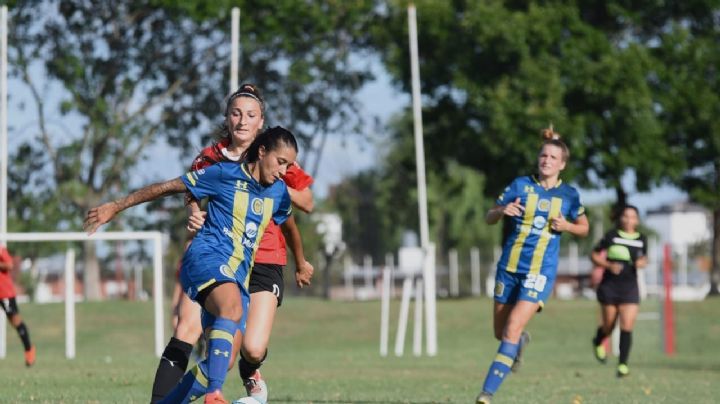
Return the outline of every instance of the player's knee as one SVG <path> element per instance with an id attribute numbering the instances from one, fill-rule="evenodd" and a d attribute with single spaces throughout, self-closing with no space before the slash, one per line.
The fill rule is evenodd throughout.
<path id="1" fill-rule="evenodd" d="M 240 302 L 231 302 L 220 308 L 219 312 L 220 311 L 219 315 L 220 317 L 228 319 L 237 323 L 241 322 L 242 314 L 242 307 Z"/>
<path id="2" fill-rule="evenodd" d="M 186 322 L 180 321 L 176 329 L 175 333 L 175 337 L 180 340 L 193 344 L 199 339 L 202 334 L 202 329 L 199 323 L 195 322 Z"/>
<path id="3" fill-rule="evenodd" d="M 261 344 L 254 344 L 250 343 L 252 344 L 247 344 L 242 346 L 243 352 L 243 357 L 248 361 L 252 363 L 258 363 L 262 362 L 266 354 L 267 348 Z"/>

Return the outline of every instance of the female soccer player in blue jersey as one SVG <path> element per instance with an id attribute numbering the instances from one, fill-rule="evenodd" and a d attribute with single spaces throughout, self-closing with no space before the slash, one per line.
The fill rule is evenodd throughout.
<path id="1" fill-rule="evenodd" d="M 240 374 L 247 392 L 262 403 L 267 402 L 268 388 L 258 369 L 266 357 L 273 320 L 284 295 L 283 268 L 287 261 L 285 233 L 287 234 L 287 245 L 295 257 L 296 281 L 299 287 L 309 284 L 314 268 L 304 258 L 301 236 L 293 219 L 288 219 L 281 228 L 270 221 L 256 253 L 248 290 L 251 297 L 251 303 L 246 311 L 247 327 L 244 333 L 236 332 L 231 364 L 242 344 L 243 350 L 239 362 Z M 245 83 L 227 98 L 224 114 L 224 119 L 219 131 L 221 139 L 202 150 L 192 163 L 190 171 L 196 171 L 222 161 L 240 161 L 245 151 L 264 126 L 265 102 L 258 88 L 251 83 Z M 203 334 L 200 318 L 200 306 L 192 301 L 179 285 L 179 274 L 178 270 L 177 305 L 177 324 L 173 336 L 163 352 L 156 371 L 152 389 L 151 403 L 158 403 L 182 380 L 187 368 L 193 346 Z M 287 186 L 293 206 L 309 214 L 313 207 L 313 196 L 309 186 L 314 180 L 295 163 L 282 178 Z M 188 229 L 193 234 L 203 226 L 206 212 L 200 210 L 200 204 L 188 192 L 186 202 L 191 213 Z"/>
<path id="2" fill-rule="evenodd" d="M 183 256 L 181 282 L 188 295 L 203 307 L 203 314 L 210 319 L 209 326 L 208 356 L 199 367 L 207 377 L 205 402 L 226 402 L 221 392 L 229 364 L 233 338 L 242 318 L 243 310 L 249 302 L 248 285 L 250 268 L 264 231 L 271 220 L 280 225 L 291 215 L 291 205 L 287 187 L 282 181 L 277 181 L 296 160 L 298 147 L 294 136 L 285 129 L 276 126 L 261 133 L 248 148 L 243 163 L 222 162 L 166 182 L 149 185 L 122 198 L 89 210 L 83 227 L 91 234 L 101 225 L 108 222 L 118 213 L 132 206 L 172 194 L 189 191 L 198 200 L 208 197 L 207 220 Z M 177 402 L 174 389 L 166 398 L 166 402 Z"/>
<path id="3" fill-rule="evenodd" d="M 605 269 L 602 278 L 597 290 L 597 298 L 602 308 L 602 324 L 597 330 L 593 343 L 595 357 L 602 363 L 606 363 L 606 352 L 602 343 L 604 338 L 609 335 L 619 318 L 620 324 L 620 353 L 617 373 L 617 377 L 623 377 L 629 374 L 628 360 L 632 341 L 632 332 L 639 309 L 640 298 L 637 277 L 637 269 L 647 266 L 647 239 L 643 234 L 637 231 L 639 220 L 638 210 L 635 206 L 629 205 L 623 207 L 618 218 L 617 228 L 607 232 L 595 247 L 591 255 L 592 262 Z"/>
<path id="4" fill-rule="evenodd" d="M 488 404 L 506 376 L 520 364 L 521 348 L 529 342 L 529 336 L 524 329 L 534 314 L 540 310 L 551 293 L 556 274 L 559 252 L 560 236 L 564 232 L 583 237 L 587 235 L 589 227 L 577 190 L 561 181 L 559 177 L 569 158 L 569 149 L 550 128 L 543 131 L 544 140 L 538 156 L 538 176 L 519 176 L 504 190 L 486 216 L 486 223 L 494 224 L 507 215 L 513 223 L 510 233 L 504 242 L 502 255 L 498 263 L 495 282 L 494 323 L 495 337 L 501 341 L 497 354 L 490 367 L 481 391 L 475 402 Z"/>

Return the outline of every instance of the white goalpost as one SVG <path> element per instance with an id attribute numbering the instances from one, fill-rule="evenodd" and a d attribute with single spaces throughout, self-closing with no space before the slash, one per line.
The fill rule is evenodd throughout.
<path id="1" fill-rule="evenodd" d="M 27 233 L 0 233 L 0 242 L 46 242 L 69 241 L 116 241 L 145 240 L 152 241 L 153 279 L 154 325 L 154 340 L 155 356 L 160 357 L 165 346 L 164 336 L 163 301 L 163 291 L 162 244 L 163 234 L 157 231 L 146 231 L 142 232 L 103 232 L 94 234 L 90 236 L 83 232 L 49 232 Z M 75 252 L 74 248 L 69 248 L 66 253 L 64 274 L 65 284 L 65 320 L 66 358 L 71 359 L 75 357 L 76 350 L 75 337 L 76 333 L 75 314 Z M 4 358 L 6 353 L 6 338 L 3 334 L 0 340 L 0 358 Z"/>

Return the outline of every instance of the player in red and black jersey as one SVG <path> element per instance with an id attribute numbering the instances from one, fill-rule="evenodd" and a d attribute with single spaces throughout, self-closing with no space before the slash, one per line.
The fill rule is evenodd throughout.
<path id="1" fill-rule="evenodd" d="M 31 344 L 29 332 L 19 312 L 16 299 L 16 292 L 11 275 L 12 270 L 14 266 L 14 262 L 12 257 L 5 246 L 0 245 L 0 305 L 5 312 L 9 322 L 16 330 L 24 346 L 24 353 L 26 366 L 30 367 L 35 363 L 36 351 L 35 346 Z"/>

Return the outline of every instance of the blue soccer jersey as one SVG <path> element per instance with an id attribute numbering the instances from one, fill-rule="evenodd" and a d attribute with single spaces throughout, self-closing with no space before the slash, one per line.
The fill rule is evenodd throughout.
<path id="1" fill-rule="evenodd" d="M 233 162 L 222 162 L 199 170 L 190 172 L 180 178 L 194 197 L 199 200 L 208 197 L 207 215 L 205 223 L 194 238 L 183 258 L 181 276 L 183 287 L 191 298 L 195 299 L 198 293 L 214 283 L 233 280 L 242 286 L 243 294 L 247 295 L 252 264 L 265 229 L 271 220 L 279 225 L 285 222 L 291 213 L 291 204 L 286 185 L 280 180 L 269 186 L 263 186 L 250 175 L 246 165 Z"/>
<path id="2" fill-rule="evenodd" d="M 581 203 L 579 194 L 575 188 L 560 182 L 554 187 L 546 190 L 533 176 L 523 176 L 515 179 L 496 200 L 497 205 L 505 205 L 514 201 L 518 198 L 525 209 L 523 215 L 512 217 L 512 229 L 503 246 L 502 256 L 498 264 L 498 271 L 523 274 L 542 274 L 549 278 L 554 279 L 557 267 L 559 253 L 560 233 L 553 231 L 550 227 L 550 219 L 561 215 L 572 223 L 586 211 Z"/>

